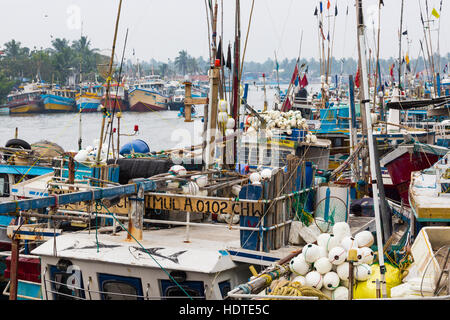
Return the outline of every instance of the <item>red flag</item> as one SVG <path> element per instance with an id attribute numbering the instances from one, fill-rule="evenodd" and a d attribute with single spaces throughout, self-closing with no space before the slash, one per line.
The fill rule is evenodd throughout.
<path id="1" fill-rule="evenodd" d="M 284 103 L 282 108 L 282 112 L 284 112 L 289 111 L 292 107 L 289 97 L 286 97 L 286 99 Z"/>
<path id="2" fill-rule="evenodd" d="M 296 64 L 293 75 L 291 81 L 292 84 L 294 84 L 298 76 L 298 65 Z"/>
<path id="3" fill-rule="evenodd" d="M 395 64 L 393 64 L 390 69 L 390 76 L 392 77 L 395 75 L 393 74 L 394 70 Z"/>
<path id="4" fill-rule="evenodd" d="M 360 72 L 359 67 L 355 78 L 355 84 L 358 89 L 360 86 Z"/>
<path id="5" fill-rule="evenodd" d="M 304 88 L 307 86 L 308 86 L 308 81 L 305 73 L 300 83 L 300 86 Z"/>
<path id="6" fill-rule="evenodd" d="M 331 5 L 330 1 L 328 1 L 327 6 L 328 11 L 329 10 Z"/>

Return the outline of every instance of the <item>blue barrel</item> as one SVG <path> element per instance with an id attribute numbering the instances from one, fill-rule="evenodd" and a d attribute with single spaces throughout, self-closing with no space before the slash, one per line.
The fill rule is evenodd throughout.
<path id="1" fill-rule="evenodd" d="M 120 150 L 120 155 L 124 155 L 134 153 L 149 153 L 150 149 L 146 142 L 142 140 L 138 139 L 136 140 L 135 140 L 130 143 L 125 144 Z"/>

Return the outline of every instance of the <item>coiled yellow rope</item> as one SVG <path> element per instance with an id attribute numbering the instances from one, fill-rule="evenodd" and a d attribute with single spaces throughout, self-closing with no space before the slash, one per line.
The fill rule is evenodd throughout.
<path id="1" fill-rule="evenodd" d="M 317 297 L 321 300 L 331 300 L 329 297 L 319 290 L 309 286 L 304 286 L 298 282 L 293 282 L 286 280 L 274 280 L 271 286 L 269 295 L 280 296 L 302 296 Z"/>

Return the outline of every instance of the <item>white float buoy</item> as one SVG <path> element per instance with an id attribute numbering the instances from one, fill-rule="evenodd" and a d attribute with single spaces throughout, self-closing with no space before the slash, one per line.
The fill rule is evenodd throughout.
<path id="1" fill-rule="evenodd" d="M 371 268 L 369 265 L 365 264 L 361 264 L 355 267 L 355 274 L 356 280 L 361 281 L 365 281 L 369 279 L 371 274 Z"/>
<path id="2" fill-rule="evenodd" d="M 170 173 L 176 176 L 183 176 L 187 174 L 187 171 L 183 166 L 179 165 L 174 165 L 169 169 L 169 173 Z"/>
<path id="3" fill-rule="evenodd" d="M 362 264 L 366 264 L 370 265 L 373 263 L 374 257 L 374 253 L 371 248 L 365 247 L 361 247 L 363 248 L 359 248 L 357 252 L 358 263 Z"/>
<path id="4" fill-rule="evenodd" d="M 357 240 L 358 245 L 360 248 L 364 247 L 368 247 L 372 246 L 374 242 L 374 238 L 371 232 L 369 231 L 364 231 L 360 232 L 355 235 L 355 239 Z"/>
<path id="5" fill-rule="evenodd" d="M 315 263 L 314 261 L 314 269 L 321 274 L 325 274 L 331 271 L 332 267 L 332 263 L 329 261 L 328 257 L 321 257 L 323 258 L 319 258 Z"/>
<path id="6" fill-rule="evenodd" d="M 339 287 L 340 281 L 340 279 L 337 273 L 332 271 L 330 271 L 323 276 L 323 287 L 329 290 L 335 291 L 334 290 Z"/>
<path id="7" fill-rule="evenodd" d="M 332 299 L 335 300 L 348 300 L 348 290 L 346 287 L 340 286 L 333 291 L 332 295 Z"/>
<path id="8" fill-rule="evenodd" d="M 345 262 L 346 258 L 347 258 L 345 249 L 341 247 L 334 247 L 329 251 L 328 256 L 330 262 L 335 265 L 339 265 Z"/>
<path id="9" fill-rule="evenodd" d="M 298 256 L 292 259 L 289 264 L 290 269 L 294 274 L 303 276 L 307 274 L 311 267 L 311 265 L 306 262 L 303 256 L 304 255 L 298 255 Z"/>
<path id="10" fill-rule="evenodd" d="M 336 271 L 340 279 L 345 281 L 349 280 L 349 262 L 345 262 L 338 266 Z"/>
<path id="11" fill-rule="evenodd" d="M 305 286 L 306 284 L 306 278 L 303 276 L 297 276 L 291 281 L 293 282 L 297 282 L 301 284 L 301 286 Z"/>
<path id="12" fill-rule="evenodd" d="M 303 257 L 304 257 L 306 262 L 310 263 L 314 263 L 315 261 L 319 259 L 320 255 L 320 250 L 318 246 L 310 243 L 303 247 L 302 252 Z"/>
<path id="13" fill-rule="evenodd" d="M 319 290 L 322 288 L 323 280 L 322 276 L 319 272 L 315 271 L 310 271 L 305 277 L 306 281 L 306 285 L 314 288 Z"/>
<path id="14" fill-rule="evenodd" d="M 358 243 L 354 237 L 350 236 L 345 236 L 341 241 L 340 245 L 347 251 L 348 251 L 352 248 L 357 249 L 358 247 Z"/>

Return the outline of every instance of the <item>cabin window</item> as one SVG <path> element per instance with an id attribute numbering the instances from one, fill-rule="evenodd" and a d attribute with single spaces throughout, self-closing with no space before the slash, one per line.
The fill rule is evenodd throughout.
<path id="1" fill-rule="evenodd" d="M 8 175 L 6 174 L 0 174 L 0 197 L 9 197 L 9 182 Z"/>
<path id="2" fill-rule="evenodd" d="M 231 285 L 229 280 L 221 282 L 217 285 L 219 285 L 219 289 L 221 293 L 223 300 L 227 295 L 230 290 L 231 292 Z"/>
<path id="3" fill-rule="evenodd" d="M 102 292 L 101 297 L 102 300 L 143 300 L 143 293 L 142 286 L 140 278 L 128 277 L 121 276 L 108 274 L 98 274 L 98 280 L 100 291 Z"/>
<path id="4" fill-rule="evenodd" d="M 190 281 L 178 282 L 178 285 L 171 280 L 160 280 L 161 294 L 162 299 L 189 299 L 188 295 L 194 299 L 205 300 L 204 287 L 204 283 L 201 281 Z M 182 286 L 183 290 L 179 287 Z"/>
<path id="5" fill-rule="evenodd" d="M 85 298 L 84 290 L 81 271 L 74 266 L 70 264 L 67 268 L 63 268 L 52 265 L 50 265 L 50 271 L 51 287 L 53 292 L 53 296 L 54 300 L 80 300 Z"/>

